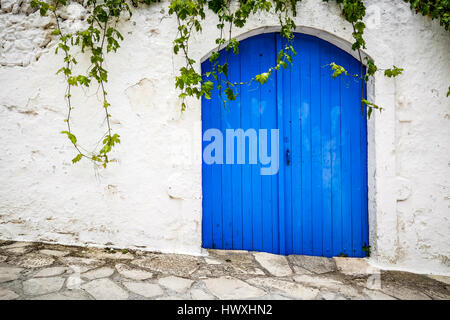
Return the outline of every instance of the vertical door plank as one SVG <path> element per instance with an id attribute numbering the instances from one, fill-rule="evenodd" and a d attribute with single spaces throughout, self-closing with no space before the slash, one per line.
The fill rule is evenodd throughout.
<path id="1" fill-rule="evenodd" d="M 234 157 L 233 162 L 235 164 L 227 164 L 226 166 L 230 167 L 231 201 L 232 210 L 231 215 L 231 224 L 230 228 L 232 239 L 232 249 L 242 249 L 242 238 L 243 234 L 242 229 L 242 179 L 241 175 L 242 171 L 242 165 L 237 163 L 238 151 L 243 153 L 243 150 L 238 150 L 239 147 L 236 138 L 233 145 L 233 150 L 227 150 L 227 152 L 233 152 Z M 239 85 L 232 88 L 238 95 L 235 101 L 228 101 L 228 113 L 229 125 L 231 129 L 235 130 L 241 128 L 240 86 Z M 239 83 L 241 75 L 240 60 L 239 56 L 230 51 L 228 56 L 229 66 L 229 81 L 233 83 Z"/>
<path id="2" fill-rule="evenodd" d="M 222 82 L 222 93 L 220 109 L 221 130 L 224 140 L 224 163 L 221 167 L 222 181 L 222 219 L 223 249 L 232 249 L 233 227 L 232 214 L 233 210 L 232 203 L 232 196 L 231 165 L 226 164 L 226 155 L 232 151 L 228 149 L 228 145 L 226 143 L 226 129 L 234 129 L 234 123 L 232 123 L 231 108 L 233 107 L 232 102 L 228 101 L 224 104 L 223 99 L 226 99 L 226 95 L 224 91 L 225 87 Z M 222 65 L 227 61 L 226 57 L 227 53 L 222 50 L 219 60 Z M 229 76 L 232 72 L 231 67 L 229 67 Z M 222 80 L 226 80 L 224 75 Z"/>
<path id="3" fill-rule="evenodd" d="M 293 90 L 296 90 L 292 86 L 292 71 L 293 65 L 288 65 L 287 69 L 282 70 L 281 88 L 279 88 L 283 103 L 283 121 L 282 119 L 284 147 L 280 152 L 280 159 L 282 159 L 281 165 L 284 169 L 284 211 L 282 212 L 284 220 L 283 226 L 284 228 L 284 238 L 283 238 L 286 254 L 290 254 L 293 252 L 292 247 L 293 246 L 292 239 L 292 214 L 293 210 L 292 189 L 292 174 L 293 176 L 292 167 L 292 127 L 291 114 Z M 279 49 L 284 49 L 287 41 L 279 35 L 280 40 L 279 41 L 280 44 Z M 291 163 L 287 165 L 288 158 Z"/>
<path id="4" fill-rule="evenodd" d="M 259 251 L 263 251 L 263 235 L 262 231 L 263 227 L 262 210 L 261 181 L 260 166 L 259 160 L 257 165 L 251 165 L 251 177 L 252 187 L 251 194 L 252 198 L 253 244 L 253 250 Z M 255 87 L 249 88 L 251 96 L 250 105 L 250 127 L 258 133 L 261 125 L 261 87 L 255 82 Z M 249 56 L 249 60 L 253 60 L 257 64 L 251 70 L 248 78 L 249 80 L 257 74 L 264 72 L 261 59 L 261 50 L 264 46 L 264 41 L 265 35 L 258 35 L 250 40 L 249 45 Z"/>
<path id="5" fill-rule="evenodd" d="M 279 147 L 279 163 L 278 185 L 279 191 L 278 200 L 279 206 L 278 210 L 279 236 L 279 250 L 280 254 L 286 254 L 286 212 L 290 211 L 290 167 L 286 167 L 285 150 L 290 147 L 290 126 L 289 121 L 290 109 L 290 83 L 288 80 L 291 72 L 281 69 L 276 73 L 277 81 L 277 124 L 279 131 L 280 142 Z M 283 41 L 280 35 L 276 33 L 276 55 L 284 46 Z"/>
<path id="6" fill-rule="evenodd" d="M 331 202 L 331 164 L 330 123 L 330 119 L 331 89 L 330 91 L 331 73 L 330 68 L 325 66 L 333 61 L 333 57 L 331 56 L 330 47 L 327 43 L 323 43 L 321 47 L 321 86 L 321 126 L 322 148 L 322 206 L 323 228 L 323 250 L 322 255 L 327 257 L 331 256 L 332 236 Z"/>
<path id="7" fill-rule="evenodd" d="M 321 105 L 322 101 L 321 90 L 321 72 L 322 68 L 320 56 L 320 44 L 319 39 L 314 39 L 311 49 L 312 90 L 311 103 L 311 143 L 312 147 L 311 152 L 311 166 L 312 170 L 311 174 L 312 214 L 313 218 L 312 222 L 313 234 L 313 255 L 317 256 L 321 256 L 323 251 L 322 238 L 322 227 L 323 223 L 322 218 L 322 159 L 321 114 Z"/>
<path id="8" fill-rule="evenodd" d="M 299 62 L 301 66 L 301 125 L 302 169 L 301 173 L 302 213 L 302 228 L 301 232 L 302 250 L 301 252 L 306 255 L 311 255 L 313 246 L 312 229 L 312 205 L 311 182 L 311 106 L 312 98 L 311 53 L 314 42 L 310 36 L 299 35 L 298 37 L 302 39 L 302 43 L 299 54 Z"/>
<path id="9" fill-rule="evenodd" d="M 212 202 L 214 208 L 212 213 L 213 227 L 213 248 L 223 248 L 223 235 L 222 204 L 222 164 L 217 164 L 215 163 L 210 165 L 211 167 L 211 178 L 212 182 L 213 182 L 211 186 Z M 211 113 L 211 118 L 210 127 L 215 129 L 222 130 L 221 119 L 222 103 L 220 99 L 218 90 L 214 90 L 212 94 Z"/>
<path id="10" fill-rule="evenodd" d="M 276 128 L 276 78 L 275 74 L 271 74 L 266 84 L 260 86 L 260 129 L 266 129 L 267 135 L 267 156 L 274 152 L 271 149 L 271 141 L 270 137 L 272 129 Z M 261 183 L 262 227 L 263 251 L 273 252 L 273 216 L 272 181 L 272 175 L 261 175 L 260 171 Z M 266 72 L 274 65 L 275 47 L 275 38 L 273 34 L 268 34 L 261 38 L 260 48 L 260 72 Z M 259 139 L 259 152 L 261 153 L 262 149 L 260 136 Z M 268 165 L 261 164 L 262 167 L 268 167 Z"/>
<path id="11" fill-rule="evenodd" d="M 203 164 L 202 165 L 202 188 L 203 192 L 202 201 L 203 210 L 202 221 L 202 247 L 208 248 L 212 248 L 212 231 L 213 233 L 212 215 L 214 210 L 212 201 L 211 187 L 214 182 L 211 176 L 211 166 Z M 203 133 L 208 129 L 211 122 L 212 100 L 202 97 L 202 110 L 201 114 L 202 128 L 202 151 L 211 142 L 203 141 Z M 202 65 L 202 73 L 210 71 L 211 67 L 209 60 Z"/>
<path id="12" fill-rule="evenodd" d="M 302 252 L 302 245 L 301 241 L 302 237 L 302 185 L 301 181 L 302 175 L 302 163 L 301 165 L 302 154 L 301 121 L 300 117 L 301 105 L 301 98 L 302 94 L 301 89 L 301 70 L 303 67 L 301 64 L 300 59 L 296 59 L 297 61 L 291 67 L 291 112 L 290 116 L 291 126 L 291 159 L 290 164 L 292 172 L 291 181 L 291 199 L 292 205 L 291 222 L 292 244 L 291 253 Z M 303 45 L 302 40 L 299 36 L 294 39 L 294 44 L 298 53 L 299 57 L 303 54 Z"/>
<path id="13" fill-rule="evenodd" d="M 330 80 L 331 84 L 331 152 L 332 187 L 332 203 L 332 255 L 335 256 L 342 253 L 342 225 L 341 198 L 342 194 L 341 161 L 341 107 L 340 86 L 340 82 L 344 76 L 333 79 Z M 340 52 L 334 50 L 335 63 L 341 65 L 342 61 Z"/>
<path id="14" fill-rule="evenodd" d="M 240 60 L 241 82 L 246 83 L 241 86 L 240 98 L 241 104 L 241 124 L 244 131 L 252 128 L 252 103 L 259 103 L 255 99 L 255 95 L 258 91 L 258 87 L 255 82 L 248 84 L 247 82 L 257 73 L 259 69 L 257 60 L 248 58 L 254 54 L 254 48 L 253 39 L 248 39 L 240 43 Z M 250 145 L 248 139 L 245 144 L 245 163 L 242 167 L 242 183 L 243 229 L 243 245 L 242 249 L 249 250 L 253 250 L 253 230 L 254 226 L 253 219 L 253 213 L 255 209 L 253 205 L 253 194 L 252 171 L 253 165 L 249 164 Z"/>

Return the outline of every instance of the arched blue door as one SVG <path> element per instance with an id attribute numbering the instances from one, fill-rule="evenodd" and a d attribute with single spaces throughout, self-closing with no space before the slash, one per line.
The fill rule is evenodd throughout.
<path id="1" fill-rule="evenodd" d="M 211 99 L 202 99 L 203 160 L 202 169 L 203 203 L 202 244 L 204 248 L 253 250 L 284 254 L 303 254 L 329 257 L 344 254 L 354 257 L 365 256 L 362 248 L 368 241 L 367 186 L 367 153 L 366 112 L 361 110 L 361 83 L 357 77 L 344 76 L 333 79 L 329 63 L 334 62 L 343 66 L 352 74 L 360 74 L 360 63 L 346 52 L 321 39 L 308 35 L 296 34 L 293 45 L 297 53 L 291 66 L 271 75 L 267 83 L 262 86 L 255 82 L 239 85 L 237 100 L 224 103 L 216 90 Z M 255 36 L 241 41 L 239 55 L 229 54 L 229 82 L 246 82 L 255 75 L 266 71 L 276 64 L 276 57 L 283 41 L 277 33 Z M 210 61 L 204 61 L 201 72 L 206 73 L 211 69 Z M 280 160 L 275 166 L 276 155 Z"/>

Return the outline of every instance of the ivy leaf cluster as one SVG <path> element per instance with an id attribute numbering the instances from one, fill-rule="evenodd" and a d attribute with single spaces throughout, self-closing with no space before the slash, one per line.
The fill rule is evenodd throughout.
<path id="1" fill-rule="evenodd" d="M 235 100 L 238 94 L 236 87 L 245 82 L 236 83 L 229 80 L 229 54 L 239 54 L 239 41 L 232 36 L 232 28 L 243 28 L 251 15 L 261 11 L 266 12 L 272 12 L 278 16 L 281 27 L 281 34 L 286 40 L 287 44 L 285 48 L 279 52 L 277 64 L 266 71 L 251 78 L 246 83 L 255 81 L 261 84 L 266 83 L 273 70 L 277 70 L 281 67 L 286 68 L 288 63 L 292 63 L 292 56 L 295 52 L 289 42 L 293 40 L 293 32 L 296 27 L 292 17 L 296 15 L 296 4 L 302 0 L 238 0 L 234 7 L 231 0 L 172 0 L 169 7 L 169 14 L 176 16 L 178 23 L 178 33 L 173 46 L 175 55 L 182 52 L 185 57 L 186 65 L 180 68 L 175 84 L 181 91 L 179 96 L 182 100 L 182 111 L 186 108 L 185 98 L 192 96 L 199 98 L 203 96 L 209 99 L 215 83 L 221 99 L 224 103 Z M 215 41 L 218 47 L 211 55 L 209 59 L 213 70 L 204 75 L 199 74 L 195 65 L 196 61 L 189 56 L 189 42 L 191 35 L 195 32 L 201 32 L 206 9 L 217 15 L 219 22 L 216 26 L 218 30 L 218 36 Z"/>
<path id="2" fill-rule="evenodd" d="M 335 64 L 337 63 L 332 62 L 330 65 L 333 72 L 332 77 L 334 79 L 342 75 L 342 74 L 347 75 L 348 75 L 348 73 L 346 69 L 342 66 Z"/>
<path id="3" fill-rule="evenodd" d="M 390 69 L 386 69 L 384 73 L 385 76 L 391 78 L 391 77 L 395 77 L 401 74 L 403 74 L 402 73 L 404 69 L 393 66 L 394 67 Z"/>
<path id="4" fill-rule="evenodd" d="M 415 12 L 424 16 L 428 16 L 432 19 L 440 19 L 440 25 L 444 27 L 446 30 L 450 30 L 450 0 L 403 0 L 406 2 L 410 3 L 410 6 Z"/>

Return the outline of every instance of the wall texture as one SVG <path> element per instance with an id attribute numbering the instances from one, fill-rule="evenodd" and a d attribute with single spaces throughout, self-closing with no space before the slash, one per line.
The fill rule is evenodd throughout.
<path id="1" fill-rule="evenodd" d="M 62 57 L 54 55 L 55 40 L 49 35 L 54 27 L 52 20 L 31 11 L 27 1 L 0 0 L 0 144 L 3 151 L 0 157 L 0 238 L 84 245 L 122 247 L 182 253 L 201 254 L 201 144 L 200 101 L 192 100 L 182 114 L 173 81 L 183 59 L 172 54 L 172 44 L 176 31 L 176 20 L 167 14 L 168 1 L 135 11 L 132 19 L 123 19 L 118 29 L 127 36 L 118 54 L 108 55 L 106 63 L 111 74 L 108 86 L 114 130 L 120 134 L 122 141 L 113 155 L 118 161 L 105 170 L 94 168 L 89 162 L 71 163 L 74 151 L 60 131 L 65 129 L 64 79 L 54 74 L 62 62 Z M 381 266 L 420 272 L 450 274 L 450 143 L 450 99 L 445 97 L 450 80 L 450 36 L 437 22 L 414 14 L 402 0 L 365 1 L 368 8 L 367 52 L 383 69 L 397 64 L 405 69 L 404 75 L 394 80 L 377 75 L 368 94 L 386 110 L 369 120 L 369 207 L 372 262 Z M 334 2 L 327 3 L 317 0 L 302 0 L 296 21 L 300 31 L 311 32 L 348 45 L 344 40 L 351 41 L 351 26 L 342 19 Z M 89 149 L 94 148 L 103 132 L 103 112 L 99 106 L 96 88 L 83 94 L 75 94 L 74 129 L 82 145 Z M 198 61 L 214 48 L 217 31 L 211 26 L 195 37 L 191 45 L 191 52 Z M 74 2 L 65 13 L 64 28 L 75 30 L 82 27 L 86 12 L 80 4 Z M 277 26 L 277 17 L 265 14 L 254 16 L 244 29 L 235 31 L 237 35 L 265 26 Z M 85 71 L 89 63 L 81 58 L 79 69 Z M 207 23 L 215 27 L 215 18 L 208 14 Z"/>

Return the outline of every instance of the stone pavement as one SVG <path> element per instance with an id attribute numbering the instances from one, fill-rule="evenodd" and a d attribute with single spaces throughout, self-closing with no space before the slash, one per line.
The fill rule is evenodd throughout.
<path id="1" fill-rule="evenodd" d="M 200 257 L 175 254 L 162 254 L 138 251 L 85 248 L 35 243 L 0 241 L 0 299 L 220 299 L 446 299 L 450 299 L 450 277 L 419 275 L 405 272 L 381 271 L 368 265 L 365 259 L 329 258 L 293 255 L 288 257 L 256 252 L 210 250 L 209 255 Z"/>

